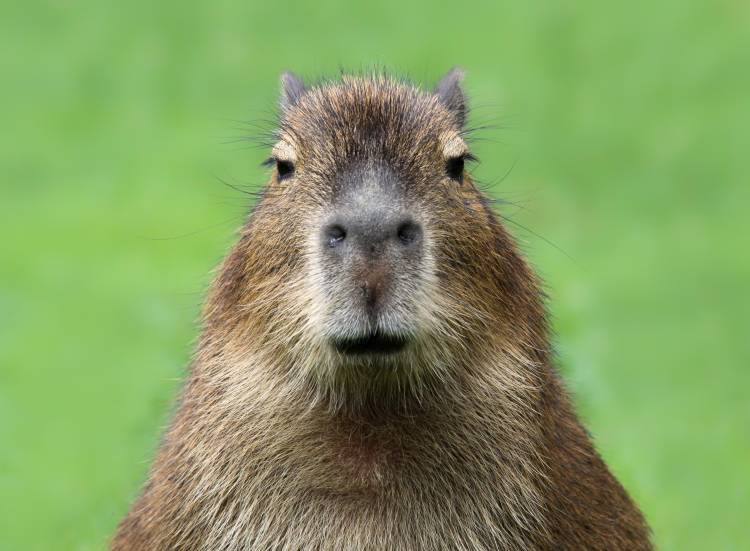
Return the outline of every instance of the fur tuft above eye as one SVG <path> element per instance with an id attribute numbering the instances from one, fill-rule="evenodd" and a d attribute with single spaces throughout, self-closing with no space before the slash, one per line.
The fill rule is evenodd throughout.
<path id="1" fill-rule="evenodd" d="M 474 156 L 468 153 L 466 153 L 458 156 L 449 158 L 446 163 L 446 172 L 449 178 L 462 183 L 464 175 L 465 167 L 465 162 L 476 160 Z"/>

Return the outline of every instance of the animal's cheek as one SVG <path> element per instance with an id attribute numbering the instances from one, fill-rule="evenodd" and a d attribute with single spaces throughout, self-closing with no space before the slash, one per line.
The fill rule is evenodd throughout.
<path id="1" fill-rule="evenodd" d="M 439 182 L 430 193 L 427 201 L 436 208 L 447 213 L 452 216 L 463 216 L 467 213 L 471 215 L 481 212 L 482 206 L 481 196 L 471 182 L 467 179 L 462 183 L 458 183 L 453 181 Z"/>

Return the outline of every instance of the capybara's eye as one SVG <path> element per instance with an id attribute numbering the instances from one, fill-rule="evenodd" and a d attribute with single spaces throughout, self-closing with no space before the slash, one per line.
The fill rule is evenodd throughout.
<path id="1" fill-rule="evenodd" d="M 446 167 L 446 171 L 449 177 L 454 180 L 461 182 L 463 179 L 465 160 L 465 155 L 460 156 L 451 158 L 447 160 Z"/>
<path id="2" fill-rule="evenodd" d="M 285 179 L 289 177 L 293 174 L 294 170 L 294 166 L 292 162 L 283 160 L 276 159 L 276 166 L 278 174 L 278 178 L 280 181 Z"/>
<path id="3" fill-rule="evenodd" d="M 446 163 L 446 172 L 448 177 L 462 184 L 465 170 L 465 163 L 478 160 L 475 156 L 468 152 L 458 156 L 449 158 Z"/>

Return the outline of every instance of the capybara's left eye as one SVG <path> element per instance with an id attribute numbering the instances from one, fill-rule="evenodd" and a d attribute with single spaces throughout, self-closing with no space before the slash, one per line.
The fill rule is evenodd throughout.
<path id="1" fill-rule="evenodd" d="M 448 176 L 452 179 L 461 182 L 463 178 L 465 163 L 465 155 L 460 156 L 451 158 L 447 160 L 446 167 L 446 171 Z"/>

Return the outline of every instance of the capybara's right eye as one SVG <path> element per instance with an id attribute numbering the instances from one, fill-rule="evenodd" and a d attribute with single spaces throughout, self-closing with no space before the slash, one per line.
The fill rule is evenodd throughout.
<path id="1" fill-rule="evenodd" d="M 294 170 L 294 165 L 289 161 L 281 160 L 277 160 L 276 164 L 278 175 L 278 180 L 283 180 L 289 177 L 293 174 Z"/>

